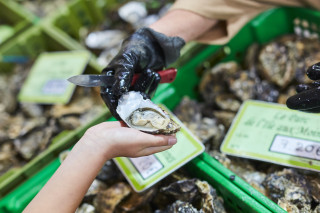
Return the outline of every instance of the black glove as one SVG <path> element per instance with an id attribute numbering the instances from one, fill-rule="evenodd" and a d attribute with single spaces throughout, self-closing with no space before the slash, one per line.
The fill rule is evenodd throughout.
<path id="1" fill-rule="evenodd" d="M 293 109 L 309 112 L 319 113 L 320 111 L 320 81 L 314 81 L 313 83 L 309 84 L 301 84 L 297 86 L 296 90 L 298 94 L 295 95 L 289 98 L 288 99 L 286 103 L 288 107 L 288 108 Z M 307 71 L 307 76 L 312 80 L 320 80 L 320 62 L 317 63 L 309 67 Z"/>
<path id="2" fill-rule="evenodd" d="M 134 33 L 129 37 L 123 41 L 121 48 L 119 52 L 102 72 L 104 74 L 114 76 L 115 80 L 113 85 L 109 87 L 101 87 L 101 96 L 111 112 L 116 119 L 121 120 L 116 112 L 116 108 L 118 104 L 118 100 L 121 96 L 123 94 L 131 90 L 141 91 L 145 98 L 150 98 L 155 91 L 160 80 L 160 76 L 155 71 L 159 71 L 170 64 L 177 60 L 180 55 L 180 51 L 185 43 L 183 39 L 178 37 L 169 37 L 163 34 L 156 32 L 149 28 L 141 28 Z M 130 87 L 134 73 L 141 73 L 141 77 L 137 81 L 133 87 Z"/>

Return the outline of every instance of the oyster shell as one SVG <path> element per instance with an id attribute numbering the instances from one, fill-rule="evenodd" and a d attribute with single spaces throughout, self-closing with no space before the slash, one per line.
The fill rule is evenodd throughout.
<path id="1" fill-rule="evenodd" d="M 224 213 L 226 212 L 223 206 L 223 200 L 217 196 L 216 190 L 205 181 L 200 180 L 195 178 L 191 179 L 181 180 L 174 182 L 167 186 L 160 189 L 160 192 L 168 195 L 173 197 L 177 200 L 173 205 L 168 206 L 166 210 L 161 212 L 182 212 L 184 211 L 173 211 L 181 209 L 187 210 L 185 212 L 201 212 L 205 213 L 209 212 Z M 176 205 L 179 200 L 181 202 L 178 207 Z M 183 204 L 182 207 L 180 204 Z"/>
<path id="2" fill-rule="evenodd" d="M 142 193 L 131 192 L 131 194 L 128 199 L 127 199 L 119 205 L 120 209 L 121 209 L 125 212 L 134 212 L 138 210 L 140 208 L 144 206 L 148 206 L 148 205 L 152 198 L 156 195 L 157 191 L 157 189 L 156 187 L 152 187 L 152 188 Z"/>
<path id="3" fill-rule="evenodd" d="M 276 102 L 278 99 L 279 95 L 279 91 L 270 83 L 267 81 L 263 80 L 259 83 L 256 83 L 254 87 L 255 87 L 255 99 L 270 102 Z"/>
<path id="4" fill-rule="evenodd" d="M 167 206 L 168 207 L 164 210 L 156 210 L 155 213 L 200 213 L 197 209 L 192 206 L 193 205 L 188 202 L 186 202 L 178 200 L 171 204 L 173 205 Z"/>
<path id="5" fill-rule="evenodd" d="M 303 211 L 303 209 L 310 209 L 312 204 L 312 194 L 310 193 L 309 186 L 310 182 L 306 177 L 306 175 L 299 174 L 296 170 L 292 169 L 284 169 L 274 173 L 268 174 L 263 183 L 262 183 L 266 188 L 268 194 L 271 199 L 276 202 L 280 205 L 284 206 L 284 203 L 288 203 L 285 206 L 291 205 L 290 206 L 291 209 L 296 208 L 292 206 L 295 206 L 298 208 L 300 212 L 311 212 L 309 211 Z"/>
<path id="6" fill-rule="evenodd" d="M 109 213 L 114 212 L 118 204 L 124 199 L 131 193 L 131 189 L 129 185 L 123 182 L 120 182 L 113 185 L 107 189 L 99 192 L 97 196 L 95 198 L 93 202 L 95 209 L 96 207 L 97 212 L 104 213 Z"/>
<path id="7" fill-rule="evenodd" d="M 77 209 L 75 213 L 95 213 L 96 211 L 95 212 L 95 207 L 92 205 L 85 203 L 83 204 Z"/>
<path id="8" fill-rule="evenodd" d="M 228 79 L 228 82 L 230 89 L 236 97 L 237 96 L 240 100 L 244 101 L 249 99 L 253 99 L 255 94 L 254 95 L 255 79 L 250 76 L 248 71 L 244 70 L 241 71 L 238 71 L 238 72 Z"/>
<path id="9" fill-rule="evenodd" d="M 167 113 L 166 113 L 159 107 L 150 100 L 144 100 L 140 92 L 132 91 L 125 94 L 120 98 L 118 103 L 117 112 L 121 118 L 129 127 L 137 129 L 144 132 L 155 134 L 171 134 L 175 133 L 180 130 L 180 126 L 171 119 Z"/>

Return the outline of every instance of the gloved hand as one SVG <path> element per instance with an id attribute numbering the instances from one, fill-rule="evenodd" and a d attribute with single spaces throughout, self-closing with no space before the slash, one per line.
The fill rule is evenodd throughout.
<path id="1" fill-rule="evenodd" d="M 104 74 L 114 76 L 115 80 L 113 85 L 109 87 L 101 87 L 101 96 L 111 112 L 116 119 L 121 120 L 116 112 L 116 108 L 118 104 L 118 100 L 121 96 L 123 94 L 131 90 L 141 91 L 146 99 L 151 97 L 160 81 L 160 76 L 155 71 L 159 71 L 170 64 L 177 60 L 180 55 L 180 51 L 185 43 L 183 39 L 179 37 L 169 37 L 155 31 L 150 28 L 141 28 L 123 41 L 121 48 L 119 52 L 102 72 Z M 141 73 L 141 76 L 133 87 L 130 87 L 134 73 Z"/>
<path id="2" fill-rule="evenodd" d="M 319 113 L 320 111 L 320 81 L 314 81 L 313 83 L 309 84 L 301 84 L 297 86 L 296 90 L 298 94 L 295 95 L 289 98 L 288 99 L 286 103 L 289 109 L 294 109 L 309 112 Z M 309 67 L 307 71 L 307 76 L 312 80 L 320 80 L 320 62 L 317 63 Z"/>

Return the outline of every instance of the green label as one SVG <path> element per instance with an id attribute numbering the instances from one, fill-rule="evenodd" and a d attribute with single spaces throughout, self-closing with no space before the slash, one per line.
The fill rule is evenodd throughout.
<path id="1" fill-rule="evenodd" d="M 177 142 L 171 149 L 158 153 L 148 156 L 136 158 L 127 158 L 123 157 L 115 158 L 114 160 L 128 181 L 135 191 L 140 192 L 145 190 L 158 182 L 194 158 L 200 154 L 204 151 L 204 146 L 179 120 L 171 114 L 167 108 L 166 110 L 174 120 L 181 125 L 181 130 L 176 134 Z M 164 108 L 163 106 L 160 107 Z"/>
<path id="2" fill-rule="evenodd" d="M 14 34 L 14 28 L 10 27 L 12 26 L 4 25 L 0 25 L 0 44 L 4 42 L 7 39 Z"/>
<path id="3" fill-rule="evenodd" d="M 221 146 L 221 151 L 227 154 L 248 158 L 266 161 L 278 164 L 312 170 L 320 170 L 320 114 L 306 113 L 289 109 L 284 105 L 255 101 L 246 101 L 243 104 L 232 124 Z"/>
<path id="4" fill-rule="evenodd" d="M 42 53 L 38 58 L 31 69 L 29 74 L 26 80 L 23 85 L 18 97 L 19 101 L 24 102 L 31 102 L 47 104 L 64 104 L 68 103 L 74 91 L 76 85 L 73 84 L 67 81 L 69 77 L 83 73 L 88 62 L 90 57 L 90 53 L 86 51 L 65 51 L 67 52 L 62 52 Z"/>

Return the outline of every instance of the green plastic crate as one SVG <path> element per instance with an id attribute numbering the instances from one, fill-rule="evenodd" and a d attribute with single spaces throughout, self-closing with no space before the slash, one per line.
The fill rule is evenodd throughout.
<path id="1" fill-rule="evenodd" d="M 48 17 L 44 19 L 41 23 L 43 27 L 49 30 L 55 31 L 71 43 L 79 43 L 78 48 L 86 49 L 80 40 L 80 32 L 83 27 L 94 29 L 108 20 L 107 14 L 110 14 L 110 12 L 115 10 L 122 4 L 129 1 L 127 0 L 123 0 L 119 1 L 115 0 L 73 0 L 64 7 L 59 9 L 57 12 Z M 202 49 L 206 45 L 201 45 L 195 42 L 191 42 L 183 48 L 181 55 L 187 55 L 184 57 L 184 61 L 191 57 L 191 52 L 194 54 Z"/>
<path id="2" fill-rule="evenodd" d="M 41 21 L 40 24 L 46 31 L 50 31 L 55 34 L 60 36 L 56 39 L 60 41 L 65 43 L 69 43 L 69 46 L 73 47 L 77 49 L 87 49 L 80 40 L 80 32 L 82 27 L 90 28 L 94 28 L 102 24 L 108 19 L 107 14 L 119 7 L 118 6 L 128 1 L 127 0 L 115 1 L 117 0 L 74 0 L 69 2 L 69 3 Z M 180 64 L 187 61 L 195 54 L 201 51 L 206 45 L 202 45 L 195 42 L 190 42 L 182 49 L 181 54 L 181 59 L 179 63 Z M 93 61 L 96 61 L 96 56 L 92 55 Z"/>
<path id="3" fill-rule="evenodd" d="M 319 28 L 318 24 L 320 19 L 320 12 L 299 8 L 277 8 L 263 13 L 249 23 L 225 46 L 207 46 L 196 54 L 190 59 L 190 55 L 187 54 L 175 64 L 179 71 L 176 80 L 171 84 L 166 84 L 160 85 L 153 100 L 154 102 L 165 104 L 168 108 L 173 109 L 180 101 L 185 94 L 195 99 L 198 95 L 195 90 L 200 80 L 195 71 L 198 67 L 206 61 L 226 61 L 231 60 L 242 61 L 247 47 L 254 42 L 262 44 L 268 42 L 278 36 L 285 34 L 294 32 L 294 19 L 298 19 L 310 22 L 309 26 L 318 26 L 310 29 L 302 29 L 317 33 Z M 216 188 L 220 195 L 224 198 L 226 206 L 233 212 L 286 212 L 269 199 L 257 191 L 244 181 L 207 154 L 204 153 L 189 163 L 186 167 L 193 176 L 206 180 Z M 54 161 L 46 162 L 47 166 L 15 190 L 6 196 L 0 203 L 0 210 L 4 212 L 20 212 L 32 199 L 59 166 L 58 160 L 56 158 Z M 224 53 L 227 46 L 230 51 Z M 236 176 L 230 179 L 231 174 Z M 70 144 L 74 143 L 73 140 Z"/>
<path id="4" fill-rule="evenodd" d="M 110 116 L 109 111 L 107 109 L 97 117 L 92 119 L 91 123 L 71 131 L 65 131 L 53 138 L 52 145 L 24 166 L 18 169 L 11 169 L 0 177 L 0 198 L 4 196 L 33 175 L 55 158 L 58 153 L 65 149 L 70 147 L 80 138 L 87 128 L 93 125 L 103 121 Z M 31 59 L 35 59 L 39 54 L 45 51 L 47 52 L 56 51 L 65 51 L 77 49 L 75 45 L 71 45 L 68 41 L 64 42 L 63 38 L 59 38 L 59 34 L 55 32 L 47 31 L 41 28 L 41 26 L 33 26 L 0 48 L 0 55 L 16 55 L 25 56 Z M 86 73 L 100 73 L 101 68 L 94 63 L 94 60 L 91 60 L 85 70 Z M 0 71 L 6 72 L 10 72 L 15 64 L 7 63 L 0 63 Z"/>
<path id="5" fill-rule="evenodd" d="M 1 40 L 0 46 L 1 46 L 14 37 L 32 25 L 38 22 L 38 18 L 32 14 L 27 11 L 22 7 L 16 3 L 12 1 L 2 0 L 0 0 L 0 21 L 13 28 L 13 32 L 12 36 L 8 37 L 2 41 Z"/>
<path id="6" fill-rule="evenodd" d="M 261 212 L 265 213 L 270 212 L 267 208 L 263 206 L 245 192 L 243 191 L 230 181 L 228 180 L 221 174 L 215 169 L 206 164 L 202 159 L 198 157 L 191 162 L 187 166 L 192 173 L 192 176 L 200 178 L 207 181 L 219 191 L 224 198 L 228 208 L 232 212 L 244 212 L 248 213 L 253 212 Z M 43 169 L 38 173 L 14 191 L 0 201 L 0 211 L 4 213 L 22 212 L 25 207 L 33 198 L 53 174 L 60 165 L 59 159 L 57 157 Z"/>
<path id="7" fill-rule="evenodd" d="M 55 13 L 48 17 L 43 21 L 47 27 L 52 28 L 64 35 L 71 38 L 77 40 L 79 43 L 79 34 L 82 27 L 87 27 L 89 28 L 97 26 L 105 21 L 106 17 L 106 14 L 118 5 L 117 1 L 113 0 L 73 0 L 66 5 Z"/>
<path id="8" fill-rule="evenodd" d="M 303 34 L 320 34 L 320 12 L 313 10 L 301 8 L 277 8 L 265 12 L 257 17 L 240 30 L 234 38 L 232 38 L 228 44 L 221 46 L 208 46 L 180 69 L 176 81 L 171 84 L 173 92 L 171 99 L 166 100 L 166 104 L 173 108 L 181 99 L 185 95 L 195 98 L 199 95 L 195 92 L 199 81 L 196 71 L 204 62 L 217 62 L 218 58 L 220 62 L 233 60 L 242 63 L 247 49 L 253 43 L 264 44 L 279 36 L 296 32 L 300 32 Z M 285 212 L 282 208 L 253 188 L 247 183 L 236 175 L 233 184 L 253 198 L 260 204 L 266 208 L 271 212 Z M 225 184 L 230 181 L 229 177 L 236 174 L 227 169 L 206 153 L 198 157 L 209 166 L 226 178 L 227 182 L 213 182 L 213 186 L 215 186 L 222 195 L 225 193 Z M 212 175 L 207 173 L 202 168 L 196 167 L 191 168 L 197 173 L 199 171 L 203 173 L 202 178 L 209 181 L 216 178 Z M 235 207 L 234 203 L 241 205 L 241 200 L 229 200 L 227 194 L 224 197 L 228 205 Z M 248 212 L 251 210 L 240 208 L 234 208 L 234 212 Z M 267 212 L 260 207 L 254 209 L 258 212 Z M 251 204 L 248 206 L 253 209 Z M 231 189 L 227 189 L 228 193 Z"/>

